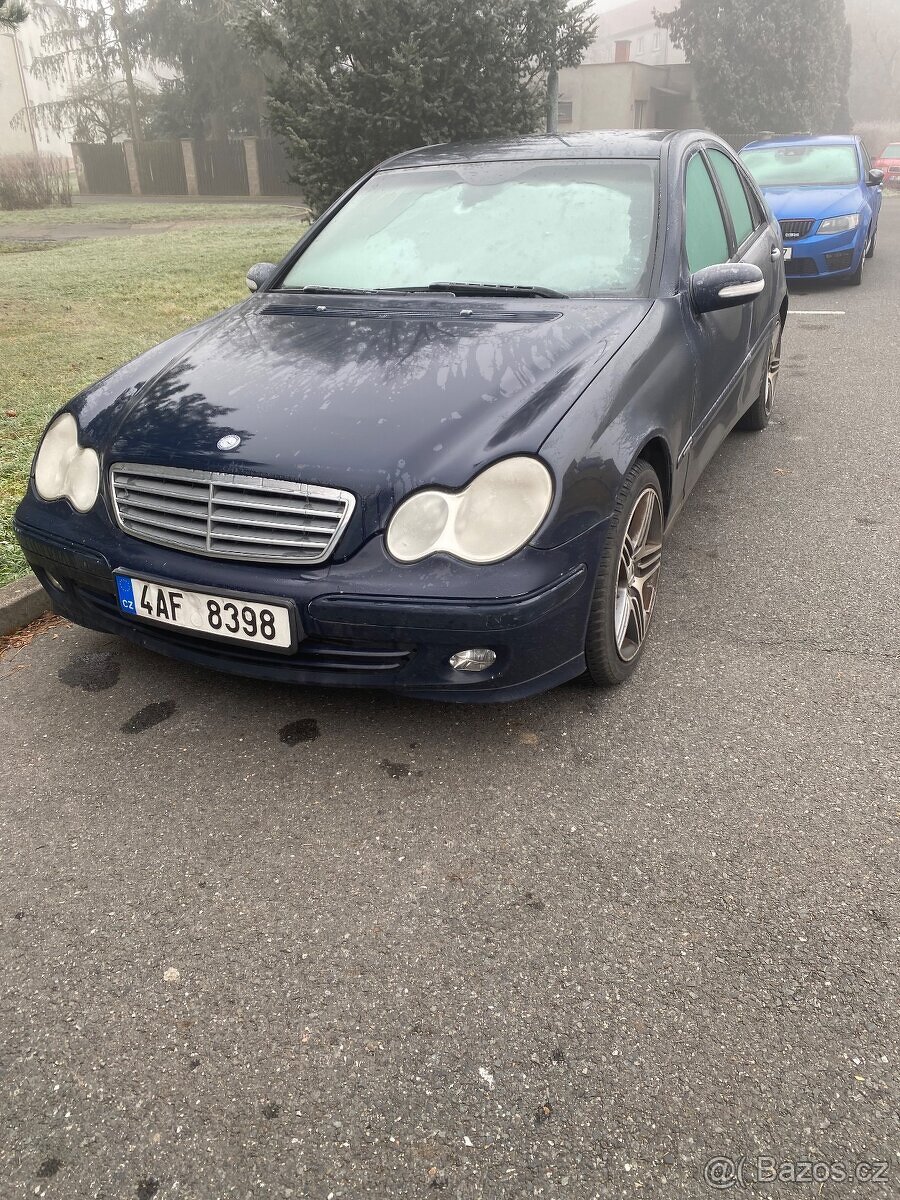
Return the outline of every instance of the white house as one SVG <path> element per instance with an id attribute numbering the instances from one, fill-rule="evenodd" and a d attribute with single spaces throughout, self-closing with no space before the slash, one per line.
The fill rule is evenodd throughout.
<path id="1" fill-rule="evenodd" d="M 70 155 L 69 142 L 67 138 L 41 128 L 29 119 L 26 112 L 24 124 L 15 128 L 11 123 L 16 114 L 34 105 L 62 98 L 67 92 L 70 80 L 65 78 L 46 83 L 33 75 L 29 68 L 32 61 L 43 53 L 41 39 L 45 26 L 42 21 L 52 21 L 60 5 L 53 0 L 29 0 L 30 17 L 13 31 L 0 34 L 0 153 L 40 152 Z"/>
<path id="2" fill-rule="evenodd" d="M 37 147 L 33 131 L 29 128 L 13 128 L 11 123 L 16 114 L 23 108 L 25 91 L 24 66 L 21 56 L 21 47 L 14 33 L 0 31 L 0 154 L 33 152 Z"/>
<path id="3" fill-rule="evenodd" d="M 678 8 L 678 0 L 633 0 L 612 8 L 598 2 L 596 39 L 583 58 L 586 64 L 610 63 L 631 61 L 653 66 L 667 66 L 686 62 L 683 51 L 672 45 L 668 32 L 655 25 L 654 9 L 664 12 Z"/>
<path id="4" fill-rule="evenodd" d="M 69 130 L 59 135 L 42 127 L 29 118 L 27 107 L 63 99 L 78 79 L 70 67 L 61 78 L 46 82 L 36 76 L 30 69 L 32 62 L 46 52 L 42 42 L 43 34 L 61 8 L 57 0 L 28 0 L 29 17 L 13 31 L 0 33 L 0 154 L 9 153 L 38 152 L 71 156 Z M 154 63 L 153 69 L 139 68 L 135 70 L 135 81 L 145 89 L 158 90 L 160 78 L 172 78 L 173 71 Z M 12 124 L 14 117 L 25 110 L 24 122 Z"/>
<path id="5" fill-rule="evenodd" d="M 667 32 L 655 24 L 654 9 L 664 12 L 676 8 L 679 0 L 633 0 L 629 3 L 611 6 L 608 0 L 596 0 L 597 35 L 580 66 L 559 71 L 558 129 L 563 132 L 597 128 L 683 128 L 703 124 L 695 99 L 693 71 L 681 50 L 673 46 Z"/>

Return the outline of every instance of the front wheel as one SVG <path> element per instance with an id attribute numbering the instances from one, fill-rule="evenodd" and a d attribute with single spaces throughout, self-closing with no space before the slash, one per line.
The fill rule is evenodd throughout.
<path id="1" fill-rule="evenodd" d="M 639 458 L 624 479 L 601 556 L 587 629 L 585 651 L 588 680 L 596 686 L 607 687 L 623 683 L 634 672 L 642 652 L 655 608 L 661 562 L 664 521 L 662 495 L 658 478 L 652 467 Z"/>
<path id="2" fill-rule="evenodd" d="M 860 261 L 856 270 L 850 275 L 848 280 L 849 286 L 857 287 L 862 285 L 864 274 L 866 261 L 870 256 L 866 248 L 860 257 Z"/>

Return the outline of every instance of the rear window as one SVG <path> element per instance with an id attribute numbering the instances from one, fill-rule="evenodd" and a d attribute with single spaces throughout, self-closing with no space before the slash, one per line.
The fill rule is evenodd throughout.
<path id="1" fill-rule="evenodd" d="M 742 245 L 749 237 L 753 231 L 755 224 L 744 187 L 737 169 L 729 158 L 720 151 L 711 148 L 708 153 L 712 166 L 721 186 L 731 216 L 738 245 Z"/>
<path id="2" fill-rule="evenodd" d="M 858 182 L 860 170 L 855 145 L 838 144 L 834 145 L 798 145 L 769 147 L 742 151 L 740 157 L 759 185 L 764 187 L 793 186 L 851 186 Z"/>

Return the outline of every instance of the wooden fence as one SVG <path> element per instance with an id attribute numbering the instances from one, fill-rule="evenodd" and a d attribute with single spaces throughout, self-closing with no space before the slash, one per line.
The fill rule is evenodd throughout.
<path id="1" fill-rule="evenodd" d="M 272 138 L 259 138 L 256 143 L 258 168 L 261 191 L 263 195 L 300 195 L 299 185 L 289 179 L 290 163 L 282 143 Z"/>
<path id="2" fill-rule="evenodd" d="M 131 194 L 131 187 L 123 144 L 106 145 L 100 144 L 73 144 L 72 148 L 76 163 L 80 163 L 79 174 L 80 190 L 95 194 Z"/>
<path id="3" fill-rule="evenodd" d="M 215 141 L 190 139 L 115 143 L 111 145 L 71 143 L 82 194 L 100 194 L 238 196 L 242 195 L 299 196 L 299 187 L 288 179 L 290 165 L 282 145 L 273 139 L 250 137 Z"/>
<path id="4" fill-rule="evenodd" d="M 136 162 L 141 194 L 160 195 L 183 195 L 188 193 L 187 182 L 182 145 L 177 141 L 146 141 L 131 144 Z"/>
<path id="5" fill-rule="evenodd" d="M 193 145 L 199 193 L 203 195 L 241 195 L 250 194 L 246 147 L 242 141 L 200 141 Z"/>

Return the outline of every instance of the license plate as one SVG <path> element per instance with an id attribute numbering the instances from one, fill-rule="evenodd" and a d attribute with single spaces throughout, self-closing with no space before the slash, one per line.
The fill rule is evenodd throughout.
<path id="1" fill-rule="evenodd" d="M 146 621 L 177 628 L 194 634 L 248 643 L 275 650 L 291 649 L 295 643 L 291 608 L 283 605 L 212 593 L 192 591 L 170 585 L 164 585 L 117 572 L 116 579 L 119 607 L 122 612 Z"/>
<path id="2" fill-rule="evenodd" d="M 792 259 L 792 247 L 785 247 L 783 251 L 783 256 L 786 261 Z"/>

